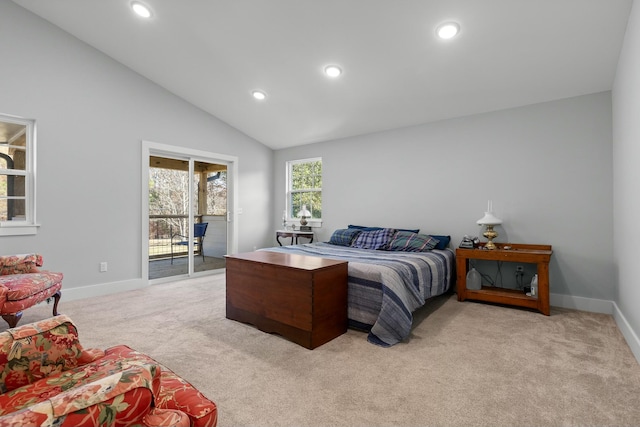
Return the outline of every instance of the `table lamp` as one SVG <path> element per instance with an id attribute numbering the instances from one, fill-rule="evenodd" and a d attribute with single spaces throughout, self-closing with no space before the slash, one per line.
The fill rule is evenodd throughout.
<path id="1" fill-rule="evenodd" d="M 488 201 L 488 209 L 485 213 L 484 217 L 478 220 L 476 224 L 486 226 L 486 229 L 483 235 L 489 241 L 483 246 L 487 249 L 492 250 L 496 249 L 496 247 L 492 240 L 498 236 L 498 233 L 492 228 L 496 225 L 502 224 L 502 220 L 494 216 L 492 209 L 492 201 Z"/>
<path id="2" fill-rule="evenodd" d="M 301 228 L 300 226 L 301 231 L 310 231 L 310 227 L 307 227 L 307 218 L 311 217 L 311 212 L 307 209 L 306 205 L 303 204 L 300 211 L 298 212 L 297 216 L 300 217 L 300 222 Z"/>

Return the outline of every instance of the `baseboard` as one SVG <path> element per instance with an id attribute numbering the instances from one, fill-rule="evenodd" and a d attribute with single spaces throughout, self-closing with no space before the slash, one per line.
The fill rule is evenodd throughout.
<path id="1" fill-rule="evenodd" d="M 105 283 L 94 285 L 72 288 L 62 288 L 62 298 L 61 302 L 82 299 L 111 294 L 133 290 L 148 286 L 148 282 L 141 279 L 131 279 L 122 281 Z"/>
<path id="2" fill-rule="evenodd" d="M 613 302 L 608 300 L 604 300 L 559 294 L 550 294 L 550 305 L 553 306 L 597 313 L 613 314 Z"/>
<path id="3" fill-rule="evenodd" d="M 617 305 L 614 301 L 603 300 L 557 294 L 550 294 L 550 305 L 558 307 L 566 308 L 598 313 L 611 314 L 624 337 L 638 363 L 640 363 L 640 340 Z"/>
<path id="4" fill-rule="evenodd" d="M 165 283 L 188 278 L 186 275 L 155 279 L 147 281 L 140 278 L 114 282 L 70 288 L 63 285 L 62 290 L 62 301 L 69 301 L 100 296 L 139 289 L 147 286 Z M 219 269 L 210 271 L 203 273 L 198 273 L 193 276 L 194 278 L 209 275 L 215 275 L 224 273 L 225 269 Z"/>
<path id="5" fill-rule="evenodd" d="M 640 339 L 632 328 L 619 308 L 615 302 L 613 302 L 613 316 L 619 329 L 623 335 L 638 363 L 640 363 Z"/>

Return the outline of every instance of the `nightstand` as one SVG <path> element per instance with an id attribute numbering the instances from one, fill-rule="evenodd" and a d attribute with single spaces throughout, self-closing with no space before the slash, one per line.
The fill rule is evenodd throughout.
<path id="1" fill-rule="evenodd" d="M 276 230 L 276 239 L 279 245 L 283 246 L 279 239 L 280 237 L 291 238 L 291 245 L 298 244 L 298 238 L 301 237 L 305 238 L 310 239 L 309 243 L 313 243 L 314 232 L 310 231 L 288 230 Z"/>
<path id="2" fill-rule="evenodd" d="M 497 244 L 498 248 L 494 250 L 488 250 L 481 247 L 477 249 L 456 249 L 457 290 L 458 300 L 463 301 L 467 299 L 489 302 L 536 309 L 546 315 L 550 315 L 549 292 L 549 263 L 552 253 L 552 247 L 548 245 L 514 244 Z M 508 289 L 488 286 L 484 286 L 479 290 L 470 290 L 466 288 L 466 277 L 469 263 L 469 259 L 489 260 L 537 264 L 538 284 L 538 297 L 528 296 L 520 290 Z M 503 249 L 508 246 L 511 249 Z"/>

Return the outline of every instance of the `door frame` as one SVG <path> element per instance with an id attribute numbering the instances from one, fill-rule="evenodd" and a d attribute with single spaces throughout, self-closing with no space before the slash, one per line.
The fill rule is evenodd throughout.
<path id="1" fill-rule="evenodd" d="M 141 254 L 142 280 L 152 284 L 161 283 L 174 280 L 186 276 L 181 275 L 149 280 L 149 271 L 149 167 L 150 156 L 157 156 L 189 160 L 190 177 L 193 172 L 193 161 L 200 161 L 210 163 L 223 164 L 227 166 L 227 253 L 232 254 L 237 252 L 238 223 L 237 219 L 238 209 L 237 185 L 238 179 L 238 157 L 216 153 L 142 140 L 141 184 L 141 222 L 142 226 L 141 241 Z M 187 277 L 215 274 L 218 270 L 213 270 L 206 272 L 194 273 L 192 260 L 190 262 Z M 193 195 L 192 187 L 193 183 L 190 178 L 189 191 L 189 211 L 190 225 L 193 220 L 192 212 L 193 206 L 190 199 Z M 189 225 L 190 229 L 194 226 Z"/>

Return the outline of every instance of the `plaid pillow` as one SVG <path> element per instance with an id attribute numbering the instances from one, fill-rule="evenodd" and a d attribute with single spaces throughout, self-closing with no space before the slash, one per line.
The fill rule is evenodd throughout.
<path id="1" fill-rule="evenodd" d="M 328 243 L 336 245 L 345 246 L 350 246 L 355 237 L 361 233 L 361 230 L 357 229 L 339 229 L 334 231 Z"/>
<path id="2" fill-rule="evenodd" d="M 431 236 L 403 231 L 398 231 L 388 243 L 382 249 L 389 251 L 423 252 L 432 250 L 440 242 Z"/>
<path id="3" fill-rule="evenodd" d="M 348 225 L 349 230 L 350 229 L 358 229 L 364 231 L 380 230 L 384 228 L 385 227 L 376 227 L 378 226 L 371 227 L 367 226 L 353 225 L 352 224 Z M 405 231 L 410 232 L 419 233 L 419 229 L 397 229 L 395 230 L 401 231 Z"/>
<path id="4" fill-rule="evenodd" d="M 397 229 L 385 228 L 379 230 L 363 231 L 358 235 L 351 245 L 352 247 L 366 249 L 378 249 L 386 245 L 394 234 L 395 234 Z"/>

